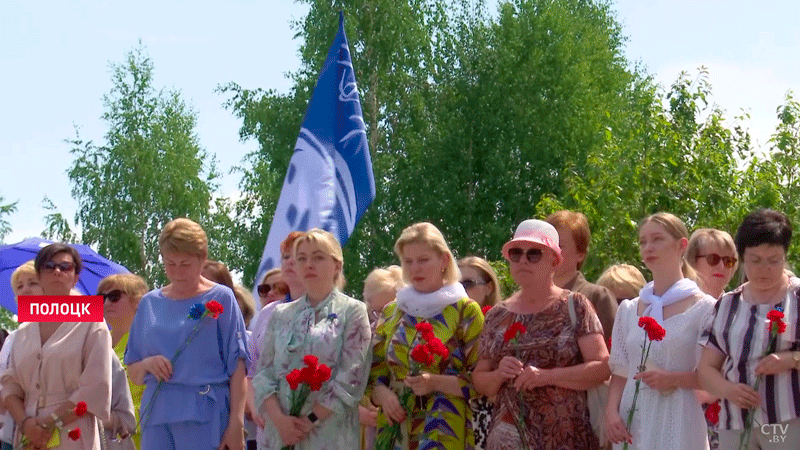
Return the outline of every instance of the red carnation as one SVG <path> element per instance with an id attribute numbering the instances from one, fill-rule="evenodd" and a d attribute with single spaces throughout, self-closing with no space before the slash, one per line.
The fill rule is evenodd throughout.
<path id="1" fill-rule="evenodd" d="M 295 390 L 298 388 L 301 382 L 301 371 L 297 369 L 293 369 L 290 373 L 286 375 L 286 379 L 290 386 L 290 389 Z"/>
<path id="2" fill-rule="evenodd" d="M 75 441 L 79 440 L 81 436 L 81 433 L 80 428 L 76 427 L 68 433 L 69 438 Z"/>
<path id="3" fill-rule="evenodd" d="M 74 409 L 74 414 L 75 412 L 76 416 L 81 417 L 87 412 L 87 406 L 85 402 L 83 401 L 79 401 L 81 402 L 78 402 Z"/>
<path id="4" fill-rule="evenodd" d="M 442 358 L 446 358 L 449 354 L 449 350 L 446 345 L 445 346 L 439 338 L 435 338 L 428 342 L 427 346 L 429 351 L 433 354 L 439 355 Z"/>
<path id="5" fill-rule="evenodd" d="M 520 335 L 526 332 L 526 327 L 520 322 L 514 322 L 509 326 L 504 335 L 504 343 L 506 343 L 513 339 L 517 339 Z"/>
<path id="6" fill-rule="evenodd" d="M 429 323 L 425 322 L 421 322 L 417 324 L 416 323 L 415 329 L 420 333 L 428 333 L 433 332 L 433 326 Z"/>
<path id="7" fill-rule="evenodd" d="M 306 367 L 315 368 L 318 364 L 318 359 L 316 356 L 312 355 L 306 355 L 303 359 L 304 363 L 308 366 Z"/>
<path id="8" fill-rule="evenodd" d="M 425 365 L 431 365 L 434 361 L 433 355 L 430 352 L 426 345 L 419 344 L 413 349 L 411 353 L 411 357 L 413 360 Z"/>
<path id="9" fill-rule="evenodd" d="M 705 412 L 705 416 L 709 423 L 713 425 L 717 424 L 719 420 L 719 415 L 721 408 L 719 400 L 709 405 Z"/>
<path id="10" fill-rule="evenodd" d="M 767 315 L 767 319 L 774 322 L 777 321 L 782 320 L 784 317 L 784 313 L 780 311 L 774 309 L 770 311 L 769 311 Z"/>
<path id="11" fill-rule="evenodd" d="M 224 307 L 218 302 L 214 300 L 206 302 L 206 307 L 209 312 L 212 316 L 215 320 L 220 314 L 224 312 Z"/>
<path id="12" fill-rule="evenodd" d="M 314 378 L 316 371 L 316 367 L 307 367 L 300 369 L 300 383 L 310 383 Z"/>
<path id="13" fill-rule="evenodd" d="M 317 369 L 314 374 L 312 378 L 308 383 L 311 391 L 319 391 L 321 388 L 323 383 L 329 379 L 331 374 L 331 370 L 327 365 L 321 364 Z"/>
<path id="14" fill-rule="evenodd" d="M 657 321 L 653 318 L 649 316 L 643 316 L 641 317 L 640 317 L 638 322 L 638 326 L 645 329 L 651 326 L 656 325 L 657 325 Z"/>
<path id="15" fill-rule="evenodd" d="M 664 328 L 653 318 L 648 316 L 644 316 L 639 318 L 639 326 L 643 328 L 646 332 L 649 340 L 654 341 L 661 341 L 665 336 L 666 332 Z"/>
<path id="16" fill-rule="evenodd" d="M 484 315 L 484 316 L 491 310 L 492 306 L 493 305 L 487 305 L 482 308 L 482 312 Z"/>

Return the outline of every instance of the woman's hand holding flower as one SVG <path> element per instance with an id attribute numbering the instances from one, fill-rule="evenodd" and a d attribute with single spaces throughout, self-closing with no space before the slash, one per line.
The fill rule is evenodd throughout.
<path id="1" fill-rule="evenodd" d="M 39 449 L 44 449 L 46 446 L 53 432 L 53 428 L 48 428 L 39 420 L 31 417 L 30 420 L 25 420 L 23 428 L 23 433 L 28 439 L 30 444 L 30 448 Z"/>
<path id="2" fill-rule="evenodd" d="M 430 373 L 424 372 L 417 376 L 409 376 L 405 378 L 404 383 L 407 386 L 413 391 L 415 395 L 421 396 L 426 395 L 439 390 L 436 384 L 436 381 Z"/>
<path id="3" fill-rule="evenodd" d="M 643 371 L 637 374 L 633 378 L 636 380 L 641 380 L 651 388 L 657 390 L 664 395 L 676 389 L 675 379 L 669 372 L 657 369 Z"/>
<path id="4" fill-rule="evenodd" d="M 291 416 L 284 414 L 280 414 L 274 424 L 278 431 L 284 445 L 294 445 L 304 439 L 307 435 L 301 418 Z"/>
<path id="5" fill-rule="evenodd" d="M 756 376 L 767 375 L 772 375 L 793 369 L 795 366 L 795 362 L 790 352 L 778 352 L 776 353 L 772 353 L 762 358 L 756 366 L 755 369 Z"/>
<path id="6" fill-rule="evenodd" d="M 751 387 L 745 384 L 739 383 L 735 384 L 731 382 L 723 394 L 723 396 L 740 408 L 745 409 L 749 409 L 758 407 L 760 403 L 760 400 L 757 392 Z"/>
<path id="7" fill-rule="evenodd" d="M 515 379 L 523 371 L 523 364 L 516 358 L 512 356 L 504 356 L 499 363 L 498 367 L 498 371 L 504 382 L 505 381 L 511 379 Z"/>
<path id="8" fill-rule="evenodd" d="M 406 416 L 406 411 L 400 404 L 399 398 L 397 396 L 393 391 L 384 385 L 380 384 L 377 384 L 374 389 L 373 397 L 377 400 L 378 405 L 382 408 L 386 416 L 390 420 L 390 425 L 404 421 Z"/>
<path id="9" fill-rule="evenodd" d="M 514 387 L 517 391 L 526 390 L 531 390 L 535 388 L 545 386 L 551 383 L 547 376 L 547 371 L 530 365 L 523 367 L 521 372 L 514 381 Z"/>
<path id="10" fill-rule="evenodd" d="M 150 373 L 159 381 L 165 381 L 172 377 L 172 365 L 168 359 L 162 355 L 155 355 L 143 359 L 145 370 Z"/>
<path id="11" fill-rule="evenodd" d="M 617 409 L 612 407 L 613 408 L 607 408 L 606 413 L 606 432 L 607 438 L 614 444 L 626 442 L 632 445 L 632 437 L 625 425 Z"/>

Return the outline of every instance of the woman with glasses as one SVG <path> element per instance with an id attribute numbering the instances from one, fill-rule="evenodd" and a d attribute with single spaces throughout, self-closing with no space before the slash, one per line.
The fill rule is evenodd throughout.
<path id="1" fill-rule="evenodd" d="M 483 311 L 496 305 L 500 300 L 500 287 L 496 273 L 485 259 L 475 256 L 469 256 L 459 260 L 458 264 L 461 275 L 461 283 L 470 298 L 478 302 Z M 487 396 L 479 396 L 470 399 L 470 406 L 473 412 L 473 426 L 475 437 L 475 450 L 481 450 L 485 447 L 491 421 L 492 405 Z"/>
<path id="2" fill-rule="evenodd" d="M 104 318 L 110 327 L 113 351 L 121 362 L 124 358 L 124 353 L 127 346 L 130 328 L 141 298 L 148 290 L 147 283 L 139 276 L 132 274 L 114 274 L 102 279 L 97 288 L 97 294 L 104 297 Z M 120 364 L 122 376 L 128 386 L 134 412 L 132 416 L 127 416 L 127 405 L 124 404 L 126 399 L 122 389 L 118 385 L 118 371 L 114 370 L 114 383 L 112 391 L 112 403 L 111 420 L 105 423 L 107 442 L 127 440 L 130 434 L 133 444 L 127 441 L 127 448 L 139 448 L 141 440 L 136 426 L 139 416 L 139 406 L 145 387 L 136 384 L 126 377 L 125 364 Z M 132 418 L 134 423 L 126 422 L 126 418 Z M 120 409 L 120 414 L 115 414 L 116 409 Z M 114 406 L 120 404 L 120 408 Z"/>
<path id="3" fill-rule="evenodd" d="M 434 225 L 424 222 L 407 227 L 396 242 L 394 250 L 400 260 L 404 279 L 409 284 L 398 291 L 396 301 L 384 307 L 374 334 L 373 361 L 370 380 L 372 402 L 381 408 L 378 417 L 378 443 L 390 441 L 395 449 L 421 449 L 426 448 L 473 449 L 474 439 L 468 402 L 475 394 L 471 374 L 478 355 L 478 338 L 483 325 L 483 316 L 478 303 L 470 299 L 459 281 L 458 267 L 442 234 Z M 428 352 L 428 347 L 419 347 L 434 336 L 443 343 L 436 356 Z M 411 356 L 418 349 L 417 354 L 430 356 L 423 358 L 424 364 L 415 362 Z M 398 423 L 400 435 L 392 440 L 391 425 Z M 417 329 L 418 325 L 429 330 L 423 333 Z"/>
<path id="4" fill-rule="evenodd" d="M 21 439 L 27 440 L 26 450 L 52 448 L 47 445 L 53 439 L 59 439 L 58 449 L 101 450 L 100 421 L 108 421 L 111 404 L 111 371 L 112 351 L 110 334 L 104 322 L 28 322 L 21 324 L 16 333 L 9 360 L 9 366 L 2 376 L 2 395 L 4 404 L 17 424 L 16 447 L 22 448 Z M 49 296 L 68 296 L 78 281 L 83 262 L 76 250 L 66 244 L 56 243 L 42 248 L 37 255 L 34 265 L 42 293 Z M 78 402 L 86 402 L 87 413 L 79 418 L 74 411 Z M 67 436 L 75 428 L 80 428 L 80 435 L 76 441 Z"/>
<path id="5" fill-rule="evenodd" d="M 246 394 L 245 365 L 248 358 L 244 322 L 234 295 L 230 288 L 210 281 L 201 275 L 208 251 L 208 239 L 200 224 L 185 218 L 178 218 L 166 224 L 159 235 L 159 246 L 164 267 L 169 284 L 144 295 L 139 304 L 131 328 L 125 359 L 132 381 L 145 386 L 141 407 L 142 450 L 183 449 L 215 449 L 242 450 L 244 444 L 243 421 Z"/>
<path id="6" fill-rule="evenodd" d="M 296 268 L 307 293 L 295 301 L 277 306 L 268 323 L 261 356 L 253 382 L 257 410 L 266 412 L 268 418 L 259 448 L 278 449 L 292 444 L 296 450 L 357 449 L 359 445 L 358 405 L 364 393 L 368 379 L 371 333 L 364 303 L 342 294 L 338 288 L 342 274 L 343 255 L 339 243 L 330 232 L 314 228 L 296 239 L 293 250 Z M 293 370 L 307 367 L 307 355 L 316 356 L 318 363 L 330 367 L 329 378 L 307 397 L 298 417 L 289 414 L 295 394 L 286 378 Z"/>
<path id="7" fill-rule="evenodd" d="M 739 442 L 745 427 L 748 412 L 754 410 L 750 439 L 742 448 L 781 449 L 800 443 L 800 420 L 798 416 L 800 401 L 800 384 L 797 379 L 800 368 L 800 346 L 798 324 L 800 279 L 788 276 L 785 271 L 786 255 L 792 236 L 792 225 L 784 213 L 766 209 L 759 209 L 748 214 L 738 228 L 735 238 L 736 248 L 748 281 L 731 292 L 724 295 L 717 305 L 713 319 L 701 341 L 704 347 L 700 364 L 700 377 L 704 387 L 712 394 L 721 398 L 721 409 L 719 419 L 719 449 L 739 449 Z M 766 322 L 768 313 L 776 308 L 783 311 L 786 330 L 779 334 L 774 352 L 764 357 L 770 335 Z M 760 379 L 758 392 L 753 388 Z"/>
<path id="8" fill-rule="evenodd" d="M 688 242 L 688 233 L 682 221 L 672 214 L 657 213 L 643 219 L 639 224 L 639 244 L 641 257 L 654 279 L 642 289 L 637 299 L 622 301 L 613 328 L 610 363 L 612 374 L 606 410 L 606 427 L 608 439 L 615 443 L 614 449 L 622 448 L 626 441 L 631 449 L 666 449 L 685 450 L 708 449 L 707 431 L 699 399 L 694 391 L 700 388 L 697 370 L 700 349 L 698 342 L 704 326 L 713 311 L 715 299 L 701 291 L 693 280 L 695 273 L 683 258 Z M 644 371 L 640 367 L 646 331 L 638 325 L 641 316 L 653 317 L 666 331 L 663 341 L 653 341 Z M 637 380 L 641 381 L 631 425 L 627 427 L 627 420 L 634 400 Z"/>
<path id="9" fill-rule="evenodd" d="M 685 254 L 686 261 L 696 272 L 698 276 L 698 285 L 704 292 L 719 300 L 732 278 L 738 266 L 738 260 L 736 254 L 736 248 L 732 238 L 727 232 L 715 229 L 701 228 L 692 233 Z"/>
<path id="10" fill-rule="evenodd" d="M 562 261 L 558 232 L 551 224 L 540 220 L 526 220 L 518 226 L 513 238 L 503 246 L 502 253 L 509 262 L 510 274 L 521 290 L 488 311 L 480 343 L 480 355 L 473 376 L 478 391 L 487 396 L 497 396 L 487 443 L 486 450 L 535 449 L 599 449 L 599 442 L 591 427 L 585 391 L 602 383 L 608 376 L 607 351 L 603 338 L 603 329 L 588 299 L 581 294 L 558 288 L 553 281 L 556 269 Z"/>

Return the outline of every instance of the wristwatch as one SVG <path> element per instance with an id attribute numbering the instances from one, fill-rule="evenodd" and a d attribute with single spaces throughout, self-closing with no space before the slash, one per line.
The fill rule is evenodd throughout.
<path id="1" fill-rule="evenodd" d="M 314 412 L 310 412 L 307 417 L 312 424 L 315 424 L 319 419 L 315 413 Z"/>
<path id="2" fill-rule="evenodd" d="M 794 361 L 794 369 L 799 370 L 800 370 L 800 351 L 796 351 L 792 352 L 792 357 Z"/>

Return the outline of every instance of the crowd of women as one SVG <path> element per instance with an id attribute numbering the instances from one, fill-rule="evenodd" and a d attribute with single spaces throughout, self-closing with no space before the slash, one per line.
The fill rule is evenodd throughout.
<path id="1" fill-rule="evenodd" d="M 208 241 L 202 227 L 189 219 L 174 219 L 163 228 L 158 241 L 168 285 L 150 291 L 142 279 L 132 274 L 114 275 L 100 282 L 97 294 L 103 296 L 105 322 L 26 322 L 8 336 L 0 354 L 2 397 L 0 437 L 4 449 L 245 449 L 531 449 L 787 449 L 800 447 L 800 330 L 798 326 L 800 282 L 789 270 L 786 259 L 792 235 L 790 220 L 780 212 L 760 208 L 744 218 L 733 238 L 721 230 L 698 229 L 690 236 L 681 220 L 667 212 L 648 216 L 639 223 L 638 239 L 642 261 L 653 277 L 649 284 L 635 267 L 623 263 L 609 267 L 593 285 L 579 272 L 588 253 L 590 234 L 584 215 L 564 210 L 541 220 L 524 220 L 500 250 L 518 289 L 501 302 L 502 288 L 490 263 L 474 255 L 457 261 L 439 229 L 427 222 L 407 226 L 393 246 L 400 265 L 375 269 L 364 281 L 363 301 L 344 295 L 343 250 L 333 235 L 321 229 L 290 233 L 281 245 L 281 265 L 256 282 L 260 305 L 256 307 L 246 290 L 234 284 L 224 264 L 208 260 Z M 11 275 L 15 295 L 71 295 L 83 267 L 79 254 L 67 244 L 51 244 Z M 739 265 L 743 268 L 737 288 L 725 293 Z M 660 336 L 650 335 L 649 325 L 662 330 Z"/>

